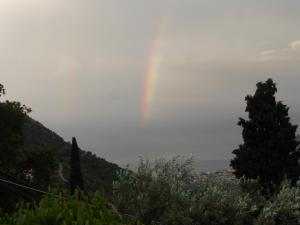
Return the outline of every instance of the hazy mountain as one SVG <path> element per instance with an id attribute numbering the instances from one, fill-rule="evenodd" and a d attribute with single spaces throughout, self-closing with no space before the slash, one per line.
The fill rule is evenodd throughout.
<path id="1" fill-rule="evenodd" d="M 44 126 L 40 123 L 36 121 L 31 118 L 27 117 L 25 120 L 23 128 L 24 142 L 24 148 L 49 148 L 54 150 L 55 156 L 56 169 L 53 174 L 53 180 L 55 184 L 60 186 L 67 187 L 68 183 L 70 158 L 71 144 L 65 141 L 58 135 Z M 86 191 L 92 192 L 98 189 L 103 188 L 107 190 L 111 190 L 111 186 L 113 181 L 116 177 L 117 171 L 121 168 L 117 165 L 109 162 L 104 159 L 97 156 L 88 151 L 81 150 L 81 165 Z"/>

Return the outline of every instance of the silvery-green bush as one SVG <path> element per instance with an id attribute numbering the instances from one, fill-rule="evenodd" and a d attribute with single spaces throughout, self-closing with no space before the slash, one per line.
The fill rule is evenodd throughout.
<path id="1" fill-rule="evenodd" d="M 253 220 L 251 216 L 252 212 L 256 211 L 256 205 L 252 201 L 248 194 L 244 193 L 240 186 L 240 181 L 236 179 L 232 178 L 224 177 L 212 177 L 200 184 L 196 193 L 194 193 L 191 203 L 191 217 L 193 220 L 195 225 L 228 225 L 251 224 Z"/>
<path id="2" fill-rule="evenodd" d="M 114 184 L 114 191 L 113 195 L 114 203 L 123 215 L 127 215 L 131 218 L 133 222 L 139 221 L 146 225 L 153 224 L 176 225 L 220 225 L 224 224 L 228 225 L 251 224 L 253 220 L 252 213 L 256 210 L 256 206 L 253 202 L 250 196 L 243 191 L 240 185 L 240 180 L 232 178 L 218 177 L 211 177 L 207 179 L 201 179 L 197 180 L 197 176 L 193 173 L 192 158 L 176 157 L 171 160 L 160 159 L 152 163 L 146 160 L 141 160 L 136 172 L 123 172 L 119 174 L 119 179 Z"/>
<path id="3" fill-rule="evenodd" d="M 116 206 L 123 215 L 134 221 L 139 221 L 146 225 L 151 224 L 184 224 L 188 225 L 193 223 L 189 217 L 188 218 L 189 202 L 188 184 L 192 182 L 192 160 L 177 156 L 171 160 L 160 159 L 152 163 L 148 160 L 141 160 L 135 173 L 123 171 L 119 174 L 118 179 L 114 184 L 113 201 Z"/>
<path id="4" fill-rule="evenodd" d="M 281 189 L 277 195 L 273 196 L 273 198 L 266 203 L 261 213 L 258 218 L 256 225 L 300 225 L 300 185 L 299 181 L 295 187 L 290 186 L 289 182 L 285 181 L 282 185 Z"/>

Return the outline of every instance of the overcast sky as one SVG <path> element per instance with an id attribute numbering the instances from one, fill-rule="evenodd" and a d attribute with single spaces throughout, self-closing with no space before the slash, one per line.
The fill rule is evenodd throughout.
<path id="1" fill-rule="evenodd" d="M 134 161 L 140 157 L 170 157 L 178 154 L 187 155 L 194 154 L 197 158 L 205 160 L 228 159 L 232 157 L 231 152 L 241 141 L 241 130 L 236 124 L 240 116 L 245 116 L 244 111 L 245 107 L 244 96 L 254 93 L 256 82 L 272 77 L 278 85 L 277 97 L 290 107 L 290 113 L 293 123 L 300 124 L 300 16 L 299 12 L 300 1 L 294 0 L 154 0 L 0 0 L 0 83 L 4 84 L 7 90 L 7 98 L 21 101 L 33 109 L 31 116 L 69 141 L 72 136 L 76 136 L 80 146 L 114 162 L 122 164 Z M 158 79 L 156 85 L 151 116 L 147 121 L 141 118 L 146 75 L 153 43 L 157 35 L 161 36 L 160 60 L 157 72 Z M 158 29 L 163 20 L 164 25 L 162 29 Z"/>

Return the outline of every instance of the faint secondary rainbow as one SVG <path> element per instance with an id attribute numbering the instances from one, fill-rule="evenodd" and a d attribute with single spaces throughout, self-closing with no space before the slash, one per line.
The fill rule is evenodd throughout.
<path id="1" fill-rule="evenodd" d="M 63 83 L 65 83 L 64 88 L 64 97 L 63 95 L 64 103 L 64 113 L 66 117 L 66 118 L 70 118 L 73 113 L 74 115 L 74 107 L 76 104 L 75 96 L 77 84 L 76 74 L 77 74 L 79 66 L 79 62 L 76 56 L 70 54 L 66 54 L 66 55 L 61 56 L 60 61 L 58 67 L 58 74 L 60 77 Z"/>
<path id="2" fill-rule="evenodd" d="M 150 120 L 153 110 L 155 97 L 156 93 L 157 85 L 159 74 L 159 69 L 162 56 L 162 47 L 164 39 L 164 30 L 165 22 L 163 18 L 160 21 L 157 32 L 151 47 L 150 54 L 148 59 L 144 89 L 143 97 L 142 110 L 142 117 L 144 121 Z"/>

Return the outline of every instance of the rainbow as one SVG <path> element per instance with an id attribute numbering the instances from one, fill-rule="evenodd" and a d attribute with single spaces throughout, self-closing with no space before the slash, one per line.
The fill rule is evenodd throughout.
<path id="1" fill-rule="evenodd" d="M 58 67 L 58 73 L 61 78 L 63 83 L 65 83 L 64 90 L 65 95 L 63 96 L 64 100 L 64 113 L 66 117 L 70 117 L 72 115 L 74 104 L 75 106 L 75 87 L 77 86 L 77 82 L 76 75 L 78 71 L 79 66 L 79 62 L 75 55 L 67 54 L 60 57 L 60 63 Z"/>
<path id="2" fill-rule="evenodd" d="M 161 19 L 158 28 L 156 35 L 152 44 L 148 60 L 146 73 L 145 80 L 143 97 L 142 110 L 142 117 L 143 121 L 148 121 L 151 117 L 154 105 L 154 101 L 156 92 L 159 73 L 159 68 L 162 56 L 162 48 L 164 37 L 164 29 L 165 23 L 164 19 Z"/>

